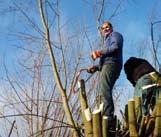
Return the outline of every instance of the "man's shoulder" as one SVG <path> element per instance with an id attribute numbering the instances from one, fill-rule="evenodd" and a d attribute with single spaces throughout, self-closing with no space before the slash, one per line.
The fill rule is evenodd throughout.
<path id="1" fill-rule="evenodd" d="M 113 31 L 115 32 L 112 32 L 111 37 L 117 38 L 121 40 L 123 40 L 123 37 L 121 33 L 117 32 Z"/>
<path id="2" fill-rule="evenodd" d="M 114 31 L 112 32 L 112 36 L 122 36 L 122 34 L 118 32 Z"/>

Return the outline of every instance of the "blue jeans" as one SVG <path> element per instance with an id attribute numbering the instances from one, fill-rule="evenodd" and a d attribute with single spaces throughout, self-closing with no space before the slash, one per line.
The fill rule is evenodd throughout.
<path id="1" fill-rule="evenodd" d="M 155 84 L 155 81 L 151 80 L 151 77 L 150 79 L 149 74 L 146 74 L 144 75 L 140 78 L 137 80 L 135 87 L 134 93 L 134 97 L 137 96 L 141 97 L 141 100 L 142 112 L 145 116 L 146 115 L 149 113 L 148 110 L 149 112 L 148 108 L 152 100 L 151 96 L 152 97 L 156 98 L 155 99 L 155 101 L 156 101 L 159 95 L 159 92 L 161 89 L 160 87 L 155 86 L 148 88 L 143 89 L 143 87 L 147 86 L 148 85 Z"/>
<path id="2" fill-rule="evenodd" d="M 104 104 L 105 109 L 104 111 L 104 115 L 108 116 L 109 119 L 113 119 L 114 113 L 114 106 L 112 94 L 112 90 L 115 83 L 120 74 L 122 67 L 123 66 L 118 63 L 115 63 L 111 64 L 106 64 L 102 66 L 100 73 L 99 88 L 99 92 L 101 92 L 102 99 Z"/>

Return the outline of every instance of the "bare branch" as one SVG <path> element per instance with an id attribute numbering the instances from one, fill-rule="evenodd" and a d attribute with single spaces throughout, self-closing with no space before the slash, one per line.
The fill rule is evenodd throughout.
<path id="1" fill-rule="evenodd" d="M 16 121 L 15 119 L 12 124 L 12 126 L 9 133 L 8 137 L 10 137 L 15 123 Z"/>

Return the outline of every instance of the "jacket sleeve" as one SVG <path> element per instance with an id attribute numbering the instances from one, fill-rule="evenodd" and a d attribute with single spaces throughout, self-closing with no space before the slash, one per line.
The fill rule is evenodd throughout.
<path id="1" fill-rule="evenodd" d="M 122 35 L 118 33 L 115 32 L 113 33 L 112 34 L 109 38 L 109 40 L 107 43 L 105 40 L 105 45 L 103 49 L 101 51 L 102 54 L 105 55 L 111 55 L 112 53 L 112 55 L 118 52 L 121 48 L 123 41 Z"/>

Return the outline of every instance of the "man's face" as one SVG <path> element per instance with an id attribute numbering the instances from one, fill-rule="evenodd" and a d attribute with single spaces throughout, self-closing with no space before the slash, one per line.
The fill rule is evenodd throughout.
<path id="1" fill-rule="evenodd" d="M 104 37 L 105 37 L 111 33 L 112 31 L 112 30 L 108 23 L 104 23 L 102 26 L 102 33 Z"/>

